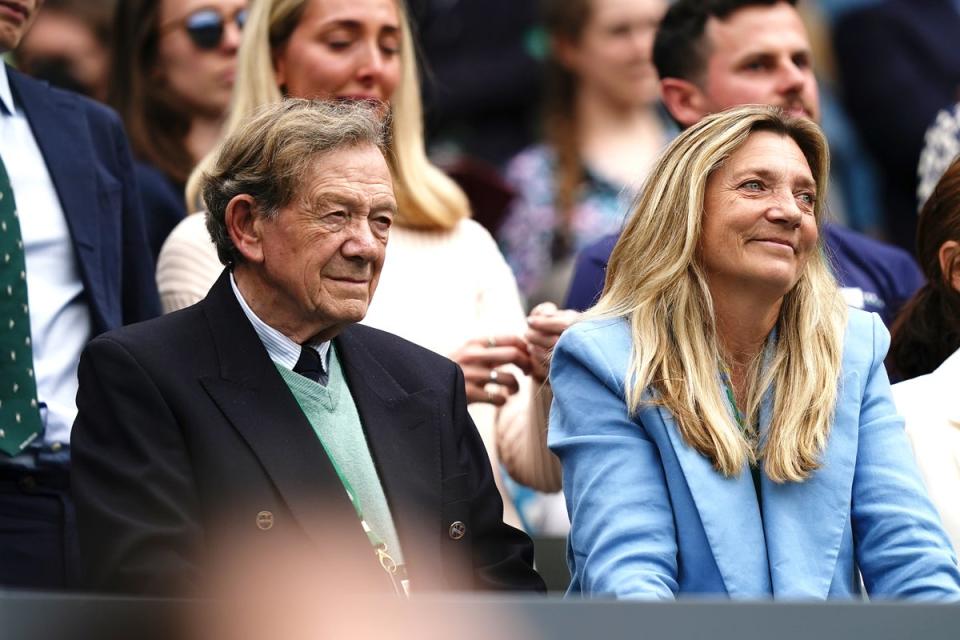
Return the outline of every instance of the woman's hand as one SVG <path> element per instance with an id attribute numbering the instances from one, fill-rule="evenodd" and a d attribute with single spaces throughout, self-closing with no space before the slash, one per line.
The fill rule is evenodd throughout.
<path id="1" fill-rule="evenodd" d="M 526 373 L 531 373 L 531 360 L 526 343 L 518 336 L 492 336 L 470 340 L 449 356 L 460 365 L 464 373 L 467 399 L 467 403 L 482 402 L 498 406 L 503 405 L 509 396 L 519 391 L 518 381 L 514 375 L 499 368 L 511 364 L 516 366 Z"/>
<path id="2" fill-rule="evenodd" d="M 546 382 L 548 377 L 552 350 L 563 331 L 579 319 L 580 312 L 570 309 L 559 310 L 554 303 L 546 302 L 538 305 L 532 310 L 527 318 L 528 328 L 524 336 L 529 345 L 529 351 L 531 358 L 531 369 L 530 373 L 539 384 Z"/>

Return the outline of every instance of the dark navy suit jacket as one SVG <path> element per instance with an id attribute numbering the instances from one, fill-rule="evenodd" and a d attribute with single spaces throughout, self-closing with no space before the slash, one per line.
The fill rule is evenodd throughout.
<path id="1" fill-rule="evenodd" d="M 106 107 L 79 95 L 52 87 L 8 67 L 7 72 L 12 92 L 24 110 L 51 177 L 67 222 L 92 318 L 94 335 L 160 314 L 153 262 L 146 240 L 138 191 L 136 186 L 128 143 L 118 116 Z"/>
<path id="2" fill-rule="evenodd" d="M 840 286 L 847 289 L 859 299 L 858 289 L 862 294 L 862 304 L 853 304 L 869 311 L 877 312 L 888 326 L 902 305 L 924 282 L 924 277 L 912 257 L 904 250 L 882 243 L 838 225 L 827 223 L 823 228 L 824 242 Z M 573 278 L 566 302 L 566 308 L 585 310 L 595 303 L 603 289 L 608 259 L 620 234 L 612 234 L 587 247 L 578 255 Z"/>

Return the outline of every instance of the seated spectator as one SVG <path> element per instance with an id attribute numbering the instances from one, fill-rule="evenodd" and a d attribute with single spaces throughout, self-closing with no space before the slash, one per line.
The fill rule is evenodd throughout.
<path id="1" fill-rule="evenodd" d="M 424 148 L 414 46 L 402 4 L 391 0 L 369 0 L 341 10 L 322 0 L 279 1 L 263 0 L 253 6 L 240 53 L 235 103 L 225 130 L 231 132 L 261 106 L 281 100 L 282 96 L 376 102 L 384 113 L 390 110 L 390 160 L 400 204 L 377 297 L 363 322 L 387 330 L 453 359 L 463 368 L 470 413 L 482 435 L 507 507 L 507 523 L 521 524 L 501 480 L 500 461 L 519 482 L 544 489 L 559 490 L 559 464 L 546 447 L 546 425 L 550 396 L 546 386 L 546 354 L 570 319 L 549 309 L 526 324 L 515 281 L 489 233 L 473 220 L 463 191 L 428 161 Z M 171 234 L 158 260 L 157 277 L 163 303 L 167 311 L 191 305 L 203 297 L 222 269 L 201 215 L 190 215 Z M 196 201 L 196 190 L 188 186 L 188 201 Z M 532 347 L 522 338 L 530 330 Z M 202 176 L 203 163 L 194 175 Z"/>
<path id="2" fill-rule="evenodd" d="M 111 21 L 116 0 L 44 0 L 29 31 L 25 35 L 20 45 L 13 53 L 14 64 L 22 71 L 38 79 L 45 80 L 58 87 L 78 92 L 101 101 L 106 101 L 110 60 L 110 41 Z"/>
<path id="3" fill-rule="evenodd" d="M 746 106 L 707 117 L 680 135 L 657 163 L 612 254 L 603 295 L 587 321 L 572 326 L 558 342 L 550 373 L 555 395 L 548 443 L 561 460 L 571 528 L 568 553 L 573 593 L 643 598 L 708 595 L 736 598 L 853 598 L 860 589 L 858 570 L 870 597 L 960 599 L 960 576 L 953 551 L 923 485 L 892 400 L 883 362 L 889 336 L 877 316 L 846 307 L 823 254 L 819 232 L 823 222 L 828 152 L 823 132 L 807 118 L 786 116 L 778 107 Z"/>
<path id="4" fill-rule="evenodd" d="M 811 63 L 811 45 L 794 0 L 679 0 L 670 7 L 657 32 L 653 51 L 665 106 L 682 127 L 689 127 L 709 113 L 744 104 L 772 104 L 819 122 L 820 106 L 818 87 Z M 850 306 L 879 313 L 885 323 L 891 322 L 898 309 L 923 283 L 922 274 L 908 252 L 879 242 L 829 221 L 824 227 L 824 243 L 844 297 Z M 594 304 L 602 288 L 607 256 L 616 239 L 606 238 L 584 251 L 566 305 L 580 310 Z"/>
<path id="5" fill-rule="evenodd" d="M 502 522 L 502 505 L 481 440 L 467 413 L 462 371 L 447 359 L 389 334 L 359 325 L 376 290 L 397 205 L 383 144 L 384 130 L 379 112 L 368 105 L 288 101 L 271 104 L 228 136 L 202 181 L 207 223 L 225 269 L 203 302 L 185 311 L 100 336 L 88 345 L 80 365 L 79 413 L 73 435 L 75 484 L 81 548 L 88 584 L 98 590 L 187 595 L 204 582 L 216 552 L 260 530 L 250 553 L 282 555 L 302 545 L 353 559 L 351 578 L 381 576 L 368 582 L 403 596 L 413 589 L 544 589 L 533 568 L 531 540 Z M 317 575 L 316 580 L 339 580 L 339 576 Z"/>
<path id="6" fill-rule="evenodd" d="M 499 242 L 529 304 L 561 300 L 568 287 L 572 259 L 575 253 L 601 236 L 620 230 L 632 191 L 672 133 L 659 108 L 656 72 L 651 62 L 653 32 L 666 7 L 666 0 L 549 0 L 543 3 L 545 25 L 552 45 L 547 64 L 547 93 L 544 142 L 520 152 L 508 165 L 505 178 L 517 193 L 498 232 Z"/>
<path id="7" fill-rule="evenodd" d="M 884 0 L 865 4 L 843 14 L 834 25 L 833 42 L 845 105 L 868 150 L 876 161 L 880 173 L 886 232 L 890 242 L 912 251 L 917 223 L 914 206 L 915 171 L 924 141 L 924 133 L 938 112 L 956 102 L 960 85 L 960 47 L 955 46 L 960 34 L 960 3 L 955 0 Z"/>
<path id="8" fill-rule="evenodd" d="M 960 160 L 954 160 L 929 197 L 919 217 L 917 248 L 928 282 L 907 304 L 893 325 L 888 367 L 908 380 L 892 387 L 898 410 L 906 418 L 906 428 L 929 491 L 952 538 L 955 549 L 960 549 L 960 402 L 957 395 L 960 379 Z"/>
<path id="9" fill-rule="evenodd" d="M 109 102 L 123 117 L 137 161 L 137 177 L 144 205 L 148 239 L 155 259 L 168 234 L 185 215 L 184 185 L 195 164 L 210 152 L 218 140 L 231 98 L 236 68 L 236 57 L 247 12 L 247 0 L 123 0 L 118 3 L 113 26 L 113 48 L 117 53 L 112 62 Z"/>

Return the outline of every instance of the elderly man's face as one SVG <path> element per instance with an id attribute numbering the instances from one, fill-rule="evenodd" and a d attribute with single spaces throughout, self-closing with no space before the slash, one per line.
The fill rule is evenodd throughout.
<path id="1" fill-rule="evenodd" d="M 304 182 L 301 194 L 274 218 L 260 218 L 256 221 L 263 261 L 257 270 L 264 289 L 269 292 L 269 314 L 282 332 L 304 338 L 315 336 L 332 337 L 345 325 L 359 321 L 364 317 L 375 290 L 384 259 L 386 243 L 396 210 L 392 179 L 383 155 L 375 146 L 364 145 L 335 151 L 318 157 Z"/>

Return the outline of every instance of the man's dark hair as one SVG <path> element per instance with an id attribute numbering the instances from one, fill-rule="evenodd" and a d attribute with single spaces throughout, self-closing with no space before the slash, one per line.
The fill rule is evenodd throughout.
<path id="1" fill-rule="evenodd" d="M 653 61 L 660 78 L 670 77 L 694 81 L 705 68 L 708 53 L 704 35 L 707 21 L 712 17 L 722 21 L 738 10 L 754 6 L 771 6 L 784 2 L 795 7 L 798 0 L 676 0 L 668 10 L 662 19 L 655 37 L 653 52 Z"/>

